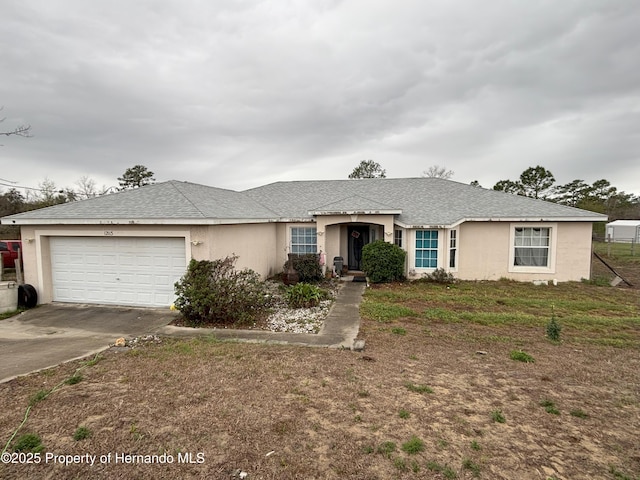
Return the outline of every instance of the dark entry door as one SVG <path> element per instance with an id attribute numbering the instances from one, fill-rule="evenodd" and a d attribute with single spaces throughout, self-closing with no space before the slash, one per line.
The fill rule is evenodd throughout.
<path id="1" fill-rule="evenodd" d="M 369 243 L 369 226 L 350 226 L 348 229 L 348 247 L 349 251 L 348 260 L 348 266 L 349 270 L 362 270 L 362 250 L 363 246 Z"/>

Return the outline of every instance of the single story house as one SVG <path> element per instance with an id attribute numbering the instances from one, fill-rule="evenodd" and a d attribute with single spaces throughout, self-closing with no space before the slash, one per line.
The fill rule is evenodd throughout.
<path id="1" fill-rule="evenodd" d="M 349 270 L 359 270 L 362 246 L 377 239 L 395 243 L 407 252 L 406 275 L 413 280 L 440 267 L 464 280 L 496 280 L 504 277 L 521 281 L 543 280 L 572 281 L 590 277 L 592 222 L 606 221 L 606 215 L 437 178 L 383 178 L 315 181 L 283 181 L 243 191 L 234 191 L 178 181 L 169 181 L 135 189 L 4 217 L 1 223 L 21 226 L 25 280 L 36 288 L 41 303 L 66 302 L 145 306 L 168 306 L 174 299 L 174 284 L 184 273 L 189 260 L 215 259 L 238 254 L 237 268 L 249 267 L 265 277 L 280 273 L 289 253 L 318 253 L 328 268 L 332 268 L 334 257 L 342 257 Z"/>
<path id="2" fill-rule="evenodd" d="M 640 220 L 616 220 L 606 224 L 606 240 L 610 242 L 623 243 L 640 243 Z"/>

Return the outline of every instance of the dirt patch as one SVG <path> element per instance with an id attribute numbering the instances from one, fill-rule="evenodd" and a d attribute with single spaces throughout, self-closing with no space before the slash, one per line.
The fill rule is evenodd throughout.
<path id="1" fill-rule="evenodd" d="M 390 324 L 363 321 L 361 337 L 367 340 L 365 352 L 215 342 L 211 340 L 144 342 L 134 349 L 111 349 L 94 366 L 76 362 L 0 385 L 0 435 L 5 443 L 23 419 L 31 396 L 59 385 L 81 368 L 82 381 L 73 385 L 64 384 L 33 407 L 21 433 L 37 433 L 45 447 L 39 464 L 0 464 L 1 478 L 233 478 L 264 479 L 372 479 L 465 478 L 548 479 L 636 478 L 640 473 L 640 407 L 640 351 L 572 341 L 572 331 L 564 331 L 564 344 L 551 344 L 539 328 L 485 326 L 406 318 Z M 46 455 L 95 455 L 95 464 L 58 465 Z M 508 354 L 518 348 L 533 356 L 535 363 L 514 362 Z M 92 435 L 83 441 L 72 439 L 77 427 L 86 426 Z M 422 449 L 410 454 L 407 444 L 414 436 L 422 442 Z M 560 414 L 548 413 L 540 402 L 551 401 Z M 497 410 L 504 416 L 505 424 L 492 420 Z"/>

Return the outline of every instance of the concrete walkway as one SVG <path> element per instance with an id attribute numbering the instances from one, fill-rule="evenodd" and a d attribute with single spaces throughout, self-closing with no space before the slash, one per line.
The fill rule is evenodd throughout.
<path id="1" fill-rule="evenodd" d="M 365 283 L 345 281 L 341 285 L 334 303 L 319 333 L 315 334 L 308 334 L 264 331 L 260 330 L 240 330 L 209 328 L 199 328 L 179 327 L 168 325 L 158 329 L 155 333 L 162 336 L 193 338 L 199 336 L 213 336 L 218 339 L 233 340 L 248 342 L 259 342 L 281 344 L 289 344 L 321 347 L 353 349 L 355 340 L 358 334 L 360 322 L 359 307 L 366 285 Z"/>

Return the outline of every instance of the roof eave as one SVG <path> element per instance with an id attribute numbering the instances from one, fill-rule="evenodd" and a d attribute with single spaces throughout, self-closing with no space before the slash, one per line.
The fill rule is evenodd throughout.
<path id="1" fill-rule="evenodd" d="M 608 217 L 605 215 L 590 217 L 482 217 L 466 218 L 460 219 L 450 224 L 412 224 L 396 220 L 395 224 L 403 228 L 454 228 L 463 223 L 470 222 L 547 222 L 585 222 L 589 223 L 606 221 Z"/>
<path id="2" fill-rule="evenodd" d="M 373 209 L 369 210 L 362 209 L 360 210 L 324 210 L 308 211 L 309 215 L 316 216 L 339 215 L 397 215 L 402 214 L 402 210 L 397 209 L 381 210 L 377 210 Z"/>
<path id="3" fill-rule="evenodd" d="M 6 217 L 0 221 L 4 225 L 26 226 L 29 225 L 213 225 L 234 224 L 257 223 L 273 223 L 279 221 L 278 219 L 268 218 L 247 219 L 245 218 L 178 218 L 174 219 L 168 218 L 159 219 L 155 218 L 116 218 L 90 219 L 14 219 L 10 220 Z"/>

